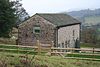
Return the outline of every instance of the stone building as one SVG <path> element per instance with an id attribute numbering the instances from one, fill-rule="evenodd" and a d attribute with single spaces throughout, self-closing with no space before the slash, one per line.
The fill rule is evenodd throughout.
<path id="1" fill-rule="evenodd" d="M 59 47 L 73 47 L 74 49 L 76 40 L 79 40 L 80 38 L 80 22 L 74 18 L 68 15 L 64 14 L 58 14 L 60 13 L 56 14 L 57 13 L 53 14 L 47 14 L 37 13 L 30 18 L 19 25 L 18 30 L 18 44 L 21 45 L 25 45 L 29 46 L 27 45 L 31 46 L 29 45 L 35 46 L 38 39 L 40 42 L 40 43 L 45 45 L 46 46 L 48 45 L 46 44 L 51 44 L 52 40 L 54 43 L 54 45 L 52 46 Z"/>

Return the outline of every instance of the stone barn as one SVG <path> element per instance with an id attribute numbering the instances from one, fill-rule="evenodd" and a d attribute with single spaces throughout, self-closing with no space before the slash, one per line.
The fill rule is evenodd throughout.
<path id="1" fill-rule="evenodd" d="M 51 42 L 54 42 L 54 45 L 52 46 L 57 47 L 69 47 L 73 48 L 76 47 L 76 42 L 79 42 L 80 38 L 80 22 L 74 18 L 66 14 L 58 14 L 60 13 L 56 14 L 57 13 L 53 14 L 37 13 L 30 18 L 19 25 L 18 30 L 18 43 L 19 45 L 36 46 L 36 43 L 38 39 L 42 45 L 43 44 L 45 46 L 49 46 L 46 44 L 51 44 Z"/>

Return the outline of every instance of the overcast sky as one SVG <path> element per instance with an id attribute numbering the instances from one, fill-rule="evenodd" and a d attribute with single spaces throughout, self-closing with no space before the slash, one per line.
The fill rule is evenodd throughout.
<path id="1" fill-rule="evenodd" d="M 29 14 L 30 15 L 32 15 L 36 13 L 52 13 L 65 12 L 66 11 L 67 12 L 75 10 L 76 11 L 77 10 L 86 9 L 90 8 L 88 9 L 93 9 L 100 8 L 100 0 L 22 0 L 22 2 L 20 2 L 24 5 L 23 6 Z"/>

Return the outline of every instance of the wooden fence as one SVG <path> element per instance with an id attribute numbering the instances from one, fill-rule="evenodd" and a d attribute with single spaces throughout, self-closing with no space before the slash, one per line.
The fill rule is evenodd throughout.
<path id="1" fill-rule="evenodd" d="M 51 52 L 49 53 L 54 54 L 60 53 L 61 54 L 65 54 L 71 52 L 69 53 L 74 53 L 76 51 L 80 52 L 78 53 L 85 52 L 90 52 L 94 54 L 97 52 L 99 55 L 100 53 L 100 49 L 98 48 L 64 48 L 50 47 L 42 47 L 38 41 L 37 46 L 29 46 L 15 45 L 3 45 L 6 46 L 11 47 L 12 46 L 20 48 L 31 48 L 37 50 L 38 54 L 39 53 L 44 50 L 47 52 Z M 0 48 L 0 49 L 4 49 L 2 48 Z M 13 50 L 15 49 L 10 49 Z"/>
<path id="2" fill-rule="evenodd" d="M 51 48 L 51 55 L 58 55 L 64 58 L 66 58 L 69 59 L 70 58 L 70 59 L 81 59 L 81 60 L 96 60 L 96 61 L 100 61 L 100 49 L 99 48 L 55 48 L 53 47 Z M 72 56 L 67 56 L 67 55 L 72 55 Z M 85 56 L 84 58 L 82 56 Z M 75 57 L 74 55 L 76 55 Z M 66 57 L 65 57 L 66 56 Z M 86 57 L 87 56 L 87 57 Z"/>
<path id="3" fill-rule="evenodd" d="M 66 57 L 63 55 L 72 54 L 76 54 L 87 55 L 100 56 L 100 49 L 98 48 L 61 48 L 53 47 L 52 44 L 53 46 L 53 42 L 52 42 L 51 47 L 43 47 L 39 44 L 42 44 L 38 42 L 40 41 L 37 41 L 37 46 L 29 46 L 15 45 L 6 45 L 4 46 L 12 47 L 13 46 L 18 48 L 18 52 L 19 51 L 25 51 L 30 52 L 31 51 L 32 52 L 34 50 L 20 50 L 19 48 L 31 48 L 35 50 L 35 52 L 37 52 L 39 54 L 43 52 L 49 53 L 51 55 L 59 55 L 65 58 L 74 58 L 72 57 Z M 0 48 L 0 50 L 11 50 L 12 51 L 17 49 L 8 49 Z M 88 58 L 84 58 L 85 59 L 90 59 Z M 100 59 L 96 59 L 99 60 L 100 60 Z M 82 58 L 82 59 L 83 59 L 83 58 Z"/>
<path id="4" fill-rule="evenodd" d="M 52 54 L 58 54 L 58 53 L 62 54 L 75 53 L 73 52 L 78 51 L 78 53 L 87 52 L 91 52 L 93 54 L 97 53 L 100 54 L 100 49 L 94 48 L 60 48 L 52 47 L 46 48 L 48 47 L 35 46 L 28 46 L 14 45 L 6 45 L 10 47 L 10 46 L 14 46 L 20 48 L 31 48 L 35 50 L 39 53 L 44 52 L 42 51 L 49 52 Z M 15 50 L 13 49 L 8 49 L 11 50 Z M 2 48 L 0 48 L 0 49 L 4 49 Z M 26 51 L 28 51 L 27 49 Z M 30 51 L 30 50 L 29 49 L 29 51 Z"/>

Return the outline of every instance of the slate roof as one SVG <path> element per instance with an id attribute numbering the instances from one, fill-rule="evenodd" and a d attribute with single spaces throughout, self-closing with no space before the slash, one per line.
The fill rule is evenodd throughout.
<path id="1" fill-rule="evenodd" d="M 38 15 L 49 21 L 55 25 L 60 26 L 68 25 L 75 24 L 81 24 L 79 23 L 81 22 L 76 19 L 66 14 L 58 14 L 60 13 L 56 14 L 57 13 L 53 14 L 47 14 L 43 13 L 45 14 L 39 13 L 35 14 Z"/>

